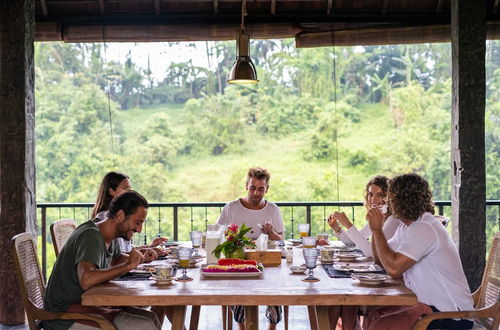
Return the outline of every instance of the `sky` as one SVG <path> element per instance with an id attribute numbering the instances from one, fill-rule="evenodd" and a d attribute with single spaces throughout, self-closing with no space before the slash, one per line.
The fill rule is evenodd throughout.
<path id="1" fill-rule="evenodd" d="M 116 43 L 106 42 L 107 49 L 106 53 L 107 61 L 113 60 L 122 63 L 126 60 L 127 55 L 130 50 L 133 63 L 144 69 L 147 69 L 148 55 L 150 60 L 150 65 L 153 77 L 158 81 L 162 80 L 165 76 L 165 72 L 170 63 L 177 63 L 192 59 L 193 65 L 206 68 L 215 67 L 214 63 L 209 64 L 207 59 L 206 42 L 184 42 L 174 43 L 160 42 L 138 43 Z"/>

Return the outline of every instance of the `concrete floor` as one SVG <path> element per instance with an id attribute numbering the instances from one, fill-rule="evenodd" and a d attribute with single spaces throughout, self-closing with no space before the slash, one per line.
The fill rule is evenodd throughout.
<path id="1" fill-rule="evenodd" d="M 222 329 L 222 321 L 221 308 L 218 306 L 202 306 L 200 314 L 199 330 L 207 330 Z M 289 330 L 306 330 L 310 329 L 307 308 L 304 306 L 290 306 L 289 311 Z M 262 305 L 259 309 L 259 329 L 267 329 L 267 321 L 265 317 L 265 309 Z M 29 330 L 28 324 L 15 326 L 11 326 L 0 324 L 0 330 Z M 171 324 L 167 321 L 165 321 L 162 330 L 170 330 Z M 186 320 L 186 327 L 189 327 L 190 306 L 188 309 Z M 284 329 L 284 323 L 283 321 L 278 325 L 278 329 Z M 233 323 L 233 329 L 237 329 L 235 323 Z"/>

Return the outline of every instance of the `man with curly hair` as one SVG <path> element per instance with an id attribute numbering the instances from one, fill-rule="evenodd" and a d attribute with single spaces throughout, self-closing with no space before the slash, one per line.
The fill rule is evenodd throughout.
<path id="1" fill-rule="evenodd" d="M 374 260 L 383 266 L 389 275 L 395 278 L 403 278 L 405 285 L 415 293 L 419 303 L 410 307 L 399 307 L 391 306 L 379 308 L 368 316 L 363 327 L 367 329 L 410 329 L 415 321 L 423 314 L 441 311 L 473 310 L 473 303 L 469 287 L 462 266 L 457 248 L 441 222 L 435 218 L 431 192 L 427 181 L 416 173 L 397 176 L 390 180 L 388 192 L 388 203 L 394 215 L 402 221 L 393 237 L 387 241 L 382 230 L 384 216 L 378 208 L 370 208 L 367 217 L 373 236 L 373 250 Z M 444 319 L 432 321 L 428 329 L 470 329 L 473 325 L 472 321 L 465 319 Z"/>

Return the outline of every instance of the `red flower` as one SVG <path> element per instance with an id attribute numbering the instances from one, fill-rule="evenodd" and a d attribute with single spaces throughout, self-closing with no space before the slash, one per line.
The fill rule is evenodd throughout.
<path id="1" fill-rule="evenodd" d="M 230 235 L 226 237 L 228 241 L 232 241 L 234 238 L 234 236 Z"/>
<path id="2" fill-rule="evenodd" d="M 237 232 L 239 228 L 238 225 L 237 225 L 233 223 L 234 224 L 230 224 L 228 227 L 229 230 L 235 233 Z"/>

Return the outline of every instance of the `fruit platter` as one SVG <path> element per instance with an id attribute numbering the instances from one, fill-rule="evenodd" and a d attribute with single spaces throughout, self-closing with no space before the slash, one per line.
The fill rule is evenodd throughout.
<path id="1" fill-rule="evenodd" d="M 232 259 L 223 258 L 218 260 L 218 265 L 206 265 L 201 268 L 201 274 L 206 277 L 215 277 L 213 278 L 222 277 L 226 278 L 237 277 L 260 277 L 263 272 L 263 267 L 261 264 L 257 264 L 254 260 Z"/>

